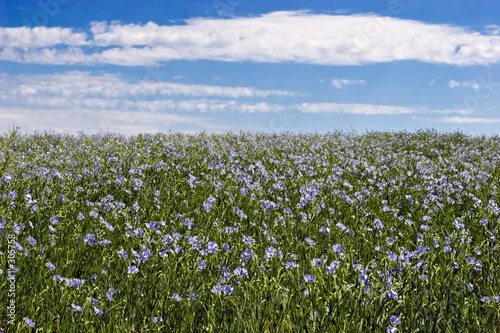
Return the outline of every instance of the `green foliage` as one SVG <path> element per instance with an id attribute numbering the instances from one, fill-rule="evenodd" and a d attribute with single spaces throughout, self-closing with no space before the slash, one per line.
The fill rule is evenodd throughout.
<path id="1" fill-rule="evenodd" d="M 500 327 L 499 183 L 500 141 L 499 137 L 470 137 L 459 133 L 441 134 L 436 132 L 303 135 L 226 134 L 222 135 L 143 135 L 135 137 L 38 134 L 23 136 L 15 131 L 0 138 L 0 305 L 0 329 L 9 332 L 30 332 L 23 317 L 33 319 L 39 332 L 386 332 L 389 324 L 403 332 L 493 332 Z M 14 235 L 19 245 L 16 258 L 16 317 L 14 326 L 8 324 L 8 235 Z M 232 292 L 213 293 L 215 285 L 232 286 Z M 251 260 L 241 259 L 242 252 L 249 249 L 255 254 Z M 236 268 L 245 268 L 249 276 L 236 276 Z M 86 280 L 78 287 L 70 287 L 75 278 Z M 336 261 L 341 265 L 332 273 L 327 266 Z M 212 241 L 218 245 L 211 253 L 204 253 Z M 401 324 L 390 324 L 392 314 L 400 318 Z M 305 274 L 314 274 L 315 282 L 305 282 Z M 127 273 L 130 266 L 138 266 L 137 274 Z M 253 244 L 245 244 L 244 236 L 253 237 Z M 287 262 L 296 262 L 297 268 L 285 268 Z M 111 301 L 107 296 L 110 287 L 115 290 Z M 75 311 L 70 304 L 81 306 L 84 312 Z M 388 297 L 389 291 L 397 292 L 397 299 Z M 333 250 L 334 243 L 343 245 L 340 251 Z M 315 258 L 323 263 L 317 267 L 311 262 Z M 120 250 L 127 252 L 128 259 L 119 255 Z M 50 262 L 57 267 L 52 271 L 46 265 Z M 204 260 L 207 267 L 202 269 L 198 261 Z M 94 307 L 104 312 L 99 316 Z M 177 292 L 182 300 L 174 300 Z"/>

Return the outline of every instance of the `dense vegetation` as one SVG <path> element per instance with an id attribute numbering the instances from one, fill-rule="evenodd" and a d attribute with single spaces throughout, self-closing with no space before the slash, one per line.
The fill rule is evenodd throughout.
<path id="1" fill-rule="evenodd" d="M 492 332 L 500 328 L 500 264 L 499 231 L 500 139 L 423 131 L 415 133 L 388 133 L 308 135 L 279 134 L 167 135 L 124 137 L 115 135 L 65 136 L 50 134 L 19 135 L 14 132 L 0 137 L 0 331 L 38 332 L 302 332 Z M 11 278 L 15 277 L 15 325 L 8 324 Z M 15 249 L 15 268 L 8 259 L 10 238 Z"/>

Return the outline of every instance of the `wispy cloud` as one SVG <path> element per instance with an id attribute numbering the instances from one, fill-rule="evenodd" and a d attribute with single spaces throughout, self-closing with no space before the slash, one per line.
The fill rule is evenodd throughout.
<path id="1" fill-rule="evenodd" d="M 48 64 L 94 64 L 103 63 L 121 65 L 153 65 L 172 60 L 192 60 L 245 61 L 275 63 L 286 62 L 333 65 L 356 65 L 407 60 L 414 60 L 428 63 L 458 65 L 485 65 L 500 61 L 500 36 L 470 31 L 465 28 L 441 24 L 430 24 L 418 21 L 372 15 L 331 15 L 302 12 L 276 12 L 256 17 L 239 17 L 228 19 L 199 18 L 188 20 L 183 25 L 159 25 L 152 22 L 143 25 L 101 22 L 92 23 L 89 31 L 84 33 L 65 28 L 0 28 L 0 59 L 18 62 Z"/>
<path id="2" fill-rule="evenodd" d="M 67 132 L 82 130 L 89 132 L 104 131 L 115 131 L 125 133 L 152 132 L 170 129 L 195 131 L 204 129 L 209 130 L 229 129 L 223 124 L 217 123 L 215 114 L 231 114 L 272 113 L 278 115 L 302 113 L 317 114 L 338 114 L 361 115 L 367 117 L 428 114 L 451 115 L 467 115 L 473 112 L 466 109 L 439 109 L 391 105 L 353 103 L 309 102 L 297 102 L 297 97 L 303 100 L 304 96 L 296 96 L 291 92 L 280 90 L 264 90 L 256 88 L 182 84 L 160 81 L 135 81 L 124 79 L 121 75 L 104 73 L 92 74 L 87 72 L 74 71 L 58 74 L 0 75 L 0 131 L 5 131 L 14 123 L 29 131 L 51 129 Z M 274 102 L 277 96 L 295 96 L 282 102 Z M 273 102 L 269 102 L 269 97 L 273 97 Z"/>
<path id="3" fill-rule="evenodd" d="M 467 88 L 475 90 L 479 90 L 481 87 L 479 83 L 475 81 L 463 81 L 449 80 L 448 83 L 448 87 L 452 89 L 455 88 Z"/>
<path id="4" fill-rule="evenodd" d="M 151 133 L 165 131 L 171 129 L 182 131 L 220 130 L 225 128 L 215 124 L 211 118 L 155 112 L 118 110 L 103 110 L 97 111 L 93 109 L 25 108 L 11 107 L 0 107 L 0 132 L 8 131 L 14 125 L 21 126 L 22 131 L 29 132 L 48 130 L 63 133 L 75 133 L 81 131 L 88 133 L 109 132 L 114 132 L 126 134 Z"/>
<path id="5" fill-rule="evenodd" d="M 500 123 L 500 118 L 492 118 L 470 117 L 459 117 L 455 116 L 453 117 L 446 117 L 442 118 L 442 121 L 447 123 L 464 124 L 485 124 L 496 123 Z"/>
<path id="6" fill-rule="evenodd" d="M 0 75 L 0 86 L 6 87 L 9 94 L 27 97 L 34 95 L 52 96 L 59 95 L 66 97 L 86 97 L 99 96 L 108 98 L 154 96 L 165 96 L 218 97 L 241 98 L 258 98 L 274 96 L 284 96 L 289 97 L 299 95 L 295 92 L 283 90 L 263 90 L 251 87 L 223 86 L 196 84 L 186 84 L 174 82 L 145 80 L 129 80 L 118 74 L 95 74 L 79 71 L 72 71 L 59 74 L 21 75 Z"/>
<path id="7" fill-rule="evenodd" d="M 333 79 L 330 81 L 333 87 L 337 89 L 340 89 L 346 86 L 355 85 L 366 85 L 366 81 L 364 80 L 343 79 L 342 79 Z"/>
<path id="8" fill-rule="evenodd" d="M 56 74 L 0 75 L 0 106 L 24 106 L 47 108 L 64 108 L 110 110 L 114 109 L 144 111 L 156 111 L 223 112 L 227 111 L 242 112 L 281 112 L 286 110 L 313 113 L 337 113 L 375 115 L 389 115 L 419 113 L 462 114 L 470 114 L 471 110 L 461 109 L 435 109 L 371 104 L 349 103 L 320 103 L 316 102 L 294 103 L 269 103 L 264 98 L 280 96 L 298 96 L 295 92 L 275 89 L 265 90 L 252 87 L 228 87 L 211 85 L 185 84 L 162 81 L 132 80 L 126 79 L 120 75 L 104 73 L 94 74 L 88 72 L 72 71 Z M 264 99 L 264 101 L 239 101 L 243 97 L 251 100 Z"/>
<path id="9" fill-rule="evenodd" d="M 397 115 L 420 114 L 469 114 L 474 113 L 470 110 L 466 109 L 439 109 L 416 107 L 399 106 L 375 104 L 337 103 L 302 103 L 295 106 L 299 111 L 307 113 L 325 113 L 348 114 L 355 114 L 371 116 L 378 115 Z"/>

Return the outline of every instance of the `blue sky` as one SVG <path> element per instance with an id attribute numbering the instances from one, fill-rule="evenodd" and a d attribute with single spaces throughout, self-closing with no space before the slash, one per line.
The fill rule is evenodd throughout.
<path id="1" fill-rule="evenodd" d="M 500 133 L 500 3 L 496 1 L 424 1 L 408 0 L 368 1 L 248 1 L 238 0 L 192 1 L 99 1 L 67 0 L 4 1 L 0 2 L 0 131 L 6 131 L 15 124 L 25 131 L 48 130 L 59 132 L 88 132 L 111 131 L 126 133 L 168 131 L 270 131 L 323 132 L 339 129 L 362 131 L 369 130 L 410 130 L 433 128 L 444 131 L 458 130 L 475 134 Z"/>

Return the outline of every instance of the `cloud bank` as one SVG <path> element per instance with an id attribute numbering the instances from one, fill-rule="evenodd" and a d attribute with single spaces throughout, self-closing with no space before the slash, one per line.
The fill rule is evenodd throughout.
<path id="1" fill-rule="evenodd" d="M 5 131 L 17 124 L 27 131 L 53 129 L 63 132 L 75 132 L 82 130 L 87 132 L 112 131 L 124 133 L 155 132 L 170 129 L 184 131 L 236 129 L 231 124 L 215 122 L 216 115 L 221 115 L 217 121 L 233 114 L 268 113 L 280 115 L 299 114 L 346 114 L 371 117 L 380 116 L 397 116 L 425 114 L 454 115 L 467 115 L 473 112 L 466 109 L 438 109 L 402 106 L 355 103 L 340 103 L 311 101 L 301 102 L 306 96 L 283 90 L 264 90 L 251 87 L 229 87 L 209 85 L 173 83 L 165 81 L 131 80 L 117 74 L 71 71 L 58 74 L 0 75 L 0 131 Z M 269 102 L 266 98 L 286 96 L 285 102 Z"/>
<path id="2" fill-rule="evenodd" d="M 59 27 L 51 28 L 40 27 L 0 28 L 0 60 L 28 63 L 51 64 L 112 64 L 126 66 L 147 66 L 173 60 L 214 60 L 218 61 L 274 63 L 289 62 L 325 65 L 357 65 L 398 61 L 416 61 L 437 64 L 460 65 L 487 65 L 500 61 L 500 36 L 472 31 L 462 27 L 442 24 L 431 24 L 418 21 L 372 15 L 330 15 L 296 12 L 276 12 L 254 17 L 239 17 L 227 19 L 199 18 L 191 19 L 180 25 L 161 25 L 151 22 L 142 25 L 104 22 L 93 22 L 88 32 L 79 32 L 72 29 Z"/>

